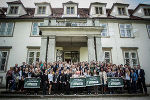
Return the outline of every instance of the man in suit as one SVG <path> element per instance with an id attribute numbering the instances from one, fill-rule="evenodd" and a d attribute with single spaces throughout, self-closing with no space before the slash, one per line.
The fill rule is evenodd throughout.
<path id="1" fill-rule="evenodd" d="M 138 77 L 138 80 L 137 85 L 139 90 L 140 88 L 140 92 L 143 93 L 143 87 L 144 89 L 145 94 L 147 94 L 147 88 L 145 82 L 145 73 L 143 69 L 142 70 L 139 64 L 137 67 L 137 68 L 136 72 Z"/>

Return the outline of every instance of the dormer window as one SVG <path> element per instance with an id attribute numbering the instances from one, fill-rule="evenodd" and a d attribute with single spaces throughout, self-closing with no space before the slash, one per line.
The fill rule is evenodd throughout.
<path id="1" fill-rule="evenodd" d="M 38 9 L 38 14 L 45 14 L 46 12 L 46 6 L 39 6 Z"/>
<path id="2" fill-rule="evenodd" d="M 95 7 L 95 10 L 96 14 L 102 14 L 102 7 Z"/>
<path id="3" fill-rule="evenodd" d="M 145 16 L 150 16 L 150 8 L 144 8 L 144 12 Z"/>
<path id="4" fill-rule="evenodd" d="M 118 14 L 121 15 L 126 15 L 126 12 L 124 6 L 123 8 L 119 7 L 118 8 Z"/>
<path id="5" fill-rule="evenodd" d="M 18 8 L 20 7 L 16 6 L 11 6 L 9 12 L 9 14 L 18 14 Z"/>
<path id="6" fill-rule="evenodd" d="M 74 7 L 67 7 L 67 14 L 74 14 L 75 12 Z"/>

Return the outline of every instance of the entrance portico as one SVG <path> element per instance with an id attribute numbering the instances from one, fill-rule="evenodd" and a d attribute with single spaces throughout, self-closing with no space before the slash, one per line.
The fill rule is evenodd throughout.
<path id="1" fill-rule="evenodd" d="M 75 27 L 63 27 L 55 26 L 57 27 L 51 26 L 41 26 L 39 27 L 42 33 L 41 43 L 41 47 L 40 51 L 41 53 L 40 60 L 44 62 L 47 58 L 47 62 L 52 62 L 57 61 L 61 58 L 62 61 L 80 61 L 80 48 L 85 47 L 87 47 L 88 52 L 87 56 L 88 58 L 88 62 L 95 61 L 101 61 L 102 49 L 100 35 L 101 27 L 89 27 L 85 26 Z M 57 60 L 57 55 L 57 51 L 58 51 L 60 55 L 59 56 Z M 55 48 L 59 47 L 62 49 L 57 49 Z M 85 49 L 83 49 L 82 52 L 83 54 Z M 63 54 L 60 54 L 61 53 Z"/>

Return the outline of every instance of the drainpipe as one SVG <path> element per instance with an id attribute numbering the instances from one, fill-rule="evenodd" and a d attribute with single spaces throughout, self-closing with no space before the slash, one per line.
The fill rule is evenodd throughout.
<path id="1" fill-rule="evenodd" d="M 96 45 L 96 37 L 94 35 L 94 44 L 95 54 L 95 58 L 97 62 L 97 53 L 96 50 L 97 52 L 96 48 L 97 50 Z"/>
<path id="2" fill-rule="evenodd" d="M 49 35 L 47 38 L 46 51 L 46 58 L 45 56 L 46 68 L 47 66 L 47 55 L 48 51 L 49 39 Z"/>

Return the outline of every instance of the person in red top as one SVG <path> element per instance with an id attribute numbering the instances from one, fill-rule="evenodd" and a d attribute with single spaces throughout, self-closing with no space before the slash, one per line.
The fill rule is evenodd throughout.
<path id="1" fill-rule="evenodd" d="M 7 91 L 10 79 L 11 81 L 12 79 L 12 77 L 13 67 L 10 67 L 10 70 L 7 71 L 6 76 L 6 91 Z"/>

